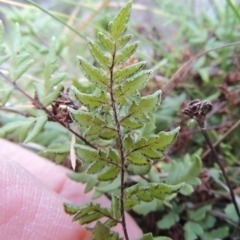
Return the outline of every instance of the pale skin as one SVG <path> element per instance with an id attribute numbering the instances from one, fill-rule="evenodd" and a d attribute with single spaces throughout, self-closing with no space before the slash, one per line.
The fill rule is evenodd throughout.
<path id="1" fill-rule="evenodd" d="M 64 212 L 63 206 L 63 202 L 70 202 L 80 204 L 90 201 L 92 193 L 84 194 L 84 185 L 71 180 L 65 175 L 69 170 L 55 164 L 28 151 L 21 147 L 0 138 L 0 231 L 1 239 L 22 240 L 28 239 L 49 240 L 86 240 L 91 238 L 91 233 L 86 230 L 75 222 L 71 222 L 71 217 Z M 129 239 L 136 239 L 141 237 L 142 233 L 140 229 L 131 217 L 127 214 L 127 227 L 129 235 Z M 105 207 L 110 206 L 109 200 L 104 196 L 96 200 Z M 117 225 L 117 230 L 123 237 L 121 225 Z"/>

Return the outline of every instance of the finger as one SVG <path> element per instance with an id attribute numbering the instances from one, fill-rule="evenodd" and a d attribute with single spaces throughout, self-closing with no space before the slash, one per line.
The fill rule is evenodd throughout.
<path id="1" fill-rule="evenodd" d="M 62 204 L 64 199 L 57 194 L 45 187 L 43 184 L 15 162 L 0 156 L 0 213 L 0 227 L 1 239 L 10 239 L 12 240 L 27 239 L 49 240 L 56 239 L 64 240 L 69 239 L 90 239 L 90 233 L 75 223 L 71 223 L 71 218 L 65 213 Z"/>
<path id="2" fill-rule="evenodd" d="M 7 141 L 0 139 L 0 146 L 4 146 L 4 148 L 0 148 L 0 154 L 3 154 L 18 162 L 20 164 L 45 184 L 70 202 L 79 204 L 87 202 L 91 200 L 92 192 L 85 194 L 84 192 L 85 186 L 82 184 L 73 181 L 66 177 L 66 172 L 70 172 L 65 168 L 57 165 L 45 159 L 40 157 L 35 154 Z M 126 215 L 127 228 L 129 233 L 130 239 L 134 239 L 139 238 L 142 234 L 142 232 L 133 219 L 127 214 Z M 103 196 L 95 201 L 101 204 L 102 207 L 110 207 L 110 201 L 104 196 Z M 122 237 L 122 226 L 119 225 L 114 229 L 119 232 Z"/>

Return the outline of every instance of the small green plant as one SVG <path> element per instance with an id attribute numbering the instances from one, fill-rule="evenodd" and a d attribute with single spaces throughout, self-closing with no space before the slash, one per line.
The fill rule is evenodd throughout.
<path id="1" fill-rule="evenodd" d="M 121 224 L 125 239 L 129 239 L 125 213 L 143 202 L 151 204 L 154 199 L 169 204 L 169 202 L 184 185 L 181 181 L 174 185 L 167 184 L 160 180 L 151 169 L 154 159 L 161 160 L 169 146 L 173 144 L 180 128 L 167 132 L 154 133 L 154 111 L 160 104 L 161 91 L 157 91 L 151 95 L 141 96 L 141 91 L 146 85 L 151 74 L 151 70 L 143 70 L 145 65 L 143 61 L 132 64 L 126 62 L 136 50 L 139 43 L 129 43 L 133 35 L 126 33 L 132 4 L 130 0 L 120 11 L 109 25 L 109 34 L 98 33 L 98 43 L 89 39 L 89 49 L 97 64 L 95 66 L 82 57 L 78 57 L 81 70 L 89 81 L 91 86 L 85 87 L 80 83 L 76 83 L 68 89 L 64 88 L 63 81 L 67 73 L 56 73 L 58 67 L 55 48 L 56 40 L 53 38 L 43 72 L 44 78 L 43 84 L 37 82 L 33 82 L 34 96 L 24 91 L 19 85 L 19 79 L 32 63 L 30 56 L 25 50 L 21 42 L 19 26 L 16 27 L 17 33 L 12 54 L 12 62 L 9 76 L 1 72 L 2 80 L 2 106 L 7 105 L 13 89 L 17 90 L 31 101 L 35 108 L 26 110 L 27 114 L 12 122 L 4 125 L 0 130 L 0 136 L 4 136 L 18 130 L 19 141 L 28 142 L 39 136 L 49 121 L 57 122 L 67 129 L 72 133 L 72 141 L 67 141 L 50 146 L 40 154 L 54 159 L 57 163 L 61 163 L 70 152 L 72 165 L 76 164 L 76 158 L 80 159 L 81 165 L 78 173 L 71 175 L 73 179 L 87 183 L 85 192 L 95 189 L 94 198 L 99 197 L 107 191 L 111 199 L 111 207 L 105 208 L 92 202 L 81 205 L 74 205 L 70 203 L 64 203 L 65 211 L 73 216 L 73 220 L 83 225 L 95 222 L 94 226 L 90 228 L 93 239 L 110 239 L 120 239 L 119 234 L 110 230 L 117 224 Z M 131 186 L 126 187 L 126 181 L 133 175 L 143 176 L 148 174 L 152 175 L 145 184 L 131 182 Z M 4 54 L 4 45 L 2 45 L 2 62 L 8 58 L 8 54 Z M 146 234 L 140 239 L 153 239 L 151 234 Z M 97 221 L 103 218 L 105 221 Z"/>

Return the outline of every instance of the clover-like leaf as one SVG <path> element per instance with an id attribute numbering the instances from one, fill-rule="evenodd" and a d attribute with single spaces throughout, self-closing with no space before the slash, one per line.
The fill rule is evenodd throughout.
<path id="1" fill-rule="evenodd" d="M 185 195 L 188 195 L 192 193 L 193 189 L 190 185 L 199 185 L 201 182 L 199 178 L 198 177 L 202 169 L 202 164 L 201 160 L 197 155 L 193 155 L 191 159 L 189 155 L 185 155 L 183 161 L 179 162 L 173 161 L 170 166 L 169 164 L 164 165 L 164 170 L 169 173 L 169 175 L 166 179 L 166 183 L 171 184 L 177 184 L 182 182 L 186 183 L 182 190 L 181 188 L 181 193 Z"/>

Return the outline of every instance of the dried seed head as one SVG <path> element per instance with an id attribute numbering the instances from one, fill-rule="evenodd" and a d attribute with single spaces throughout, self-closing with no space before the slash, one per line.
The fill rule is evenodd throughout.
<path id="1" fill-rule="evenodd" d="M 186 115 L 187 115 L 192 118 L 198 119 L 199 118 L 204 119 L 206 115 L 210 110 L 211 112 L 212 107 L 212 103 L 208 101 L 202 102 L 201 100 L 197 99 L 192 101 L 191 101 L 186 105 L 188 106 L 181 111 Z"/>
<path id="2" fill-rule="evenodd" d="M 211 111 L 212 109 L 212 103 L 209 101 L 207 101 L 203 103 L 201 109 L 202 113 L 205 115 Z"/>

